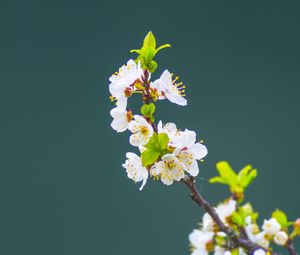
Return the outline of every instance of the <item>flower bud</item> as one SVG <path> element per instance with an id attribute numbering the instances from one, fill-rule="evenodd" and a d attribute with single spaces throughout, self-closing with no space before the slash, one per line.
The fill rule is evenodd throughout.
<path id="1" fill-rule="evenodd" d="M 298 218 L 294 223 L 294 230 L 295 234 L 300 236 L 300 218 Z"/>
<path id="2" fill-rule="evenodd" d="M 283 231 L 279 231 L 275 234 L 274 241 L 275 243 L 279 245 L 283 245 L 281 246 L 285 245 L 288 239 L 288 235 Z"/>

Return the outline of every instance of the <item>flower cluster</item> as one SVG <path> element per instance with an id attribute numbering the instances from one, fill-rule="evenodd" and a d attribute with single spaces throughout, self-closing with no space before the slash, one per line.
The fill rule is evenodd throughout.
<path id="1" fill-rule="evenodd" d="M 189 235 L 189 239 L 191 244 L 192 250 L 192 255 L 206 255 L 214 251 L 215 255 L 227 254 L 225 255 L 231 254 L 229 250 L 227 250 L 225 246 L 226 236 L 224 232 L 219 231 L 218 227 L 208 213 L 205 213 L 202 219 L 202 223 L 200 225 L 200 229 L 194 229 L 193 232 Z M 224 224 L 229 225 L 232 223 L 232 215 L 236 209 L 236 201 L 231 199 L 220 204 L 215 208 L 216 212 Z M 242 248 L 240 254 L 244 254 Z"/>
<path id="2" fill-rule="evenodd" d="M 270 243 L 273 242 L 278 245 L 285 246 L 289 238 L 286 228 L 282 227 L 275 217 L 268 220 L 265 219 L 261 231 L 256 222 L 256 214 L 250 211 L 247 213 L 251 214 L 246 217 L 241 227 L 237 222 L 235 218 L 239 212 L 238 203 L 234 200 L 230 199 L 219 205 L 215 209 L 220 218 L 224 224 L 233 228 L 234 229 L 239 229 L 244 232 L 251 241 L 264 249 L 258 250 L 259 254 L 265 254 L 265 249 L 267 250 L 270 248 Z M 215 255 L 246 254 L 244 250 L 240 247 L 238 249 L 230 247 L 228 238 L 224 232 L 220 232 L 217 226 L 209 215 L 205 213 L 202 219 L 202 223 L 200 225 L 200 229 L 195 229 L 189 236 L 192 249 L 192 255 L 204 255 L 209 253 L 213 251 Z M 244 210 L 246 208 L 240 207 Z M 245 206 L 249 208 L 249 205 Z"/>
<path id="3" fill-rule="evenodd" d="M 128 178 L 136 182 L 142 182 L 140 190 L 144 187 L 149 176 L 156 180 L 160 179 L 165 185 L 169 185 L 176 181 L 180 181 L 187 174 L 193 176 L 197 176 L 199 172 L 197 160 L 201 160 L 206 156 L 207 152 L 206 146 L 196 141 L 196 132 L 187 129 L 183 131 L 179 130 L 174 123 L 162 124 L 161 120 L 156 126 L 154 121 L 155 101 L 166 99 L 173 103 L 183 106 L 187 105 L 187 101 L 184 97 L 185 87 L 178 81 L 178 77 L 173 79 L 173 75 L 167 70 L 162 73 L 160 77 L 152 82 L 150 71 L 142 68 L 141 62 L 139 58 L 135 61 L 131 59 L 109 78 L 109 90 L 111 94 L 110 99 L 116 102 L 116 107 L 112 109 L 110 113 L 113 119 L 111 127 L 118 132 L 122 132 L 128 129 L 131 133 L 129 139 L 129 143 L 133 146 L 139 149 L 140 156 L 132 152 L 126 154 L 127 158 L 123 166 L 126 170 Z M 134 94 L 141 95 L 143 100 L 143 105 L 141 109 L 141 115 L 137 114 L 133 114 L 132 110 L 127 109 L 127 101 Z M 153 39 L 153 35 L 150 32 L 145 39 L 143 47 L 147 47 L 147 43 Z"/>
<path id="4" fill-rule="evenodd" d="M 259 247 L 261 247 L 254 252 L 254 255 L 266 255 L 268 250 L 272 249 L 271 244 L 273 243 L 280 246 L 286 246 L 291 239 L 296 236 L 298 232 L 297 223 L 300 220 L 293 222 L 289 222 L 284 212 L 278 209 L 273 212 L 271 218 L 263 221 L 261 229 L 257 223 L 258 213 L 254 212 L 250 203 L 243 204 L 243 199 L 236 197 L 234 191 L 231 197 L 227 199 L 222 203 L 215 207 L 215 211 L 224 225 L 234 230 L 237 236 L 244 236 Z M 212 252 L 216 255 L 239 255 L 247 254 L 247 251 L 240 247 L 232 247 L 231 242 L 226 233 L 220 231 L 218 226 L 207 212 L 205 213 L 200 224 L 199 229 L 195 229 L 189 236 L 189 240 L 192 248 L 192 255 L 205 255 Z M 244 168 L 237 174 L 235 173 L 227 162 L 218 162 L 217 168 L 222 178 L 226 179 L 226 177 L 231 176 L 233 180 L 235 176 L 240 176 L 239 180 L 244 180 L 240 177 L 245 175 L 245 169 L 252 169 L 248 166 Z M 291 226 L 294 225 L 294 230 L 289 234 L 289 226 Z M 213 180 L 215 181 L 217 177 L 214 177 Z M 226 184 L 230 187 L 230 184 Z"/>

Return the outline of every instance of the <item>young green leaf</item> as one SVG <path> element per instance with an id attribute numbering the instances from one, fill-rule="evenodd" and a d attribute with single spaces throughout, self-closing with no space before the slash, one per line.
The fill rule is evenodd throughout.
<path id="1" fill-rule="evenodd" d="M 160 152 L 155 150 L 150 149 L 146 149 L 146 150 L 142 152 L 141 156 L 142 164 L 145 168 L 146 167 L 152 164 L 159 158 L 160 154 Z"/>
<path id="2" fill-rule="evenodd" d="M 156 53 L 163 49 L 166 48 L 168 48 L 172 46 L 169 44 L 165 44 L 160 46 L 156 49 L 155 54 L 158 54 Z"/>
<path id="3" fill-rule="evenodd" d="M 158 146 L 160 151 L 162 151 L 167 148 L 169 141 L 170 140 L 167 134 L 165 133 L 162 133 L 158 134 Z"/>
<path id="4" fill-rule="evenodd" d="M 252 166 L 251 165 L 248 165 L 243 168 L 243 170 L 242 168 L 238 174 L 238 182 L 241 187 L 246 188 L 250 185 L 252 181 L 256 178 L 257 174 L 257 170 L 252 168 Z"/>
<path id="5" fill-rule="evenodd" d="M 213 184 L 214 183 L 229 184 L 227 180 L 219 176 L 217 176 L 212 178 L 208 181 Z"/>
<path id="6" fill-rule="evenodd" d="M 237 180 L 237 176 L 236 174 L 231 167 L 228 162 L 224 161 L 220 161 L 222 162 L 218 162 L 216 166 L 219 173 L 221 177 L 227 181 L 230 186 L 236 186 L 238 181 Z"/>
<path id="7" fill-rule="evenodd" d="M 152 103 L 148 104 L 144 104 L 141 108 L 141 112 L 144 116 L 149 117 L 151 117 L 155 111 L 155 107 L 156 108 L 154 104 Z"/>
<path id="8" fill-rule="evenodd" d="M 242 216 L 237 212 L 234 212 L 232 215 L 232 221 L 239 226 L 243 226 L 244 224 L 244 220 Z"/>
<path id="9" fill-rule="evenodd" d="M 283 226 L 283 228 L 288 226 L 288 220 L 286 214 L 282 211 L 278 209 L 276 209 L 272 214 L 272 218 L 275 218 L 281 226 L 282 228 Z"/>
<path id="10" fill-rule="evenodd" d="M 146 36 L 145 36 L 143 44 L 143 47 L 147 48 L 148 47 L 154 48 L 155 50 L 156 46 L 156 41 L 155 37 L 151 31 L 150 30 Z"/>
<path id="11" fill-rule="evenodd" d="M 153 150 L 157 150 L 157 146 L 156 146 L 158 142 L 158 137 L 157 133 L 154 132 L 152 136 L 149 140 L 147 144 L 143 146 L 146 148 Z"/>

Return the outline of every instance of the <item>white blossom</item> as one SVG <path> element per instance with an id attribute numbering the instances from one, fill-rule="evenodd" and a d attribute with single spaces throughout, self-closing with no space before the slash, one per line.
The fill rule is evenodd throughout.
<path id="1" fill-rule="evenodd" d="M 175 145 L 178 149 L 174 152 L 180 161 L 184 164 L 186 168 L 185 169 L 189 174 L 193 176 L 197 176 L 199 172 L 199 169 L 198 164 L 196 160 L 200 160 L 204 158 L 207 154 L 207 149 L 205 145 L 198 143 L 196 143 L 196 133 L 187 129 L 183 132 L 181 130 L 180 134 L 176 137 Z"/>
<path id="2" fill-rule="evenodd" d="M 112 75 L 109 79 L 110 83 L 109 86 L 109 90 L 113 98 L 117 100 L 117 107 L 121 109 L 121 110 L 125 110 L 127 106 L 127 99 L 131 94 L 134 89 L 134 83 L 138 80 L 142 80 L 143 70 L 141 67 L 139 62 L 137 65 L 134 60 L 130 59 L 127 63 L 127 64 L 122 66 L 117 73 Z"/>
<path id="3" fill-rule="evenodd" d="M 176 124 L 172 123 L 167 123 L 164 125 L 163 126 L 162 121 L 159 121 L 157 126 L 158 132 L 159 133 L 166 133 L 170 139 L 170 140 L 169 144 L 174 147 L 175 147 L 174 143 L 178 140 L 178 136 L 180 136 L 180 131 L 177 129 Z"/>
<path id="4" fill-rule="evenodd" d="M 279 245 L 283 245 L 281 246 L 285 245 L 288 239 L 288 234 L 287 236 L 286 232 L 282 231 L 278 231 L 278 233 L 277 231 L 274 237 L 274 242 Z"/>
<path id="5" fill-rule="evenodd" d="M 227 223 L 226 221 L 233 213 L 236 209 L 236 201 L 232 199 L 228 200 L 230 201 L 225 201 L 225 202 L 218 205 L 216 209 L 216 211 L 219 217 L 225 224 Z"/>
<path id="6" fill-rule="evenodd" d="M 141 116 L 137 115 L 134 115 L 134 120 L 129 123 L 128 129 L 133 133 L 130 137 L 129 141 L 131 145 L 138 147 L 146 144 L 149 140 L 153 134 L 153 129 L 151 125 Z"/>
<path id="7" fill-rule="evenodd" d="M 168 123 L 164 125 L 159 120 L 158 127 L 158 133 L 166 133 L 170 139 L 169 145 L 176 149 L 174 153 L 179 160 L 185 165 L 185 171 L 189 173 L 189 174 L 193 176 L 197 176 L 199 172 L 198 164 L 196 160 L 200 160 L 204 158 L 207 154 L 207 149 L 205 145 L 196 142 L 196 133 L 187 129 L 184 131 L 179 131 L 174 123 Z"/>
<path id="8" fill-rule="evenodd" d="M 127 159 L 123 165 L 122 165 L 126 170 L 128 178 L 132 179 L 135 182 L 141 182 L 142 180 L 142 184 L 139 190 L 142 190 L 146 183 L 148 178 L 148 170 L 144 167 L 142 165 L 141 158 L 134 153 L 128 152 L 126 155 Z"/>
<path id="9" fill-rule="evenodd" d="M 172 78 L 172 74 L 167 70 L 165 70 L 162 74 L 160 78 L 151 83 L 150 86 L 152 89 L 156 90 L 159 95 L 158 99 L 162 99 L 167 98 L 170 102 L 183 106 L 187 105 L 187 100 L 183 97 L 184 93 L 183 87 L 180 87 L 181 83 L 175 84 L 175 79 L 173 82 Z"/>
<path id="10" fill-rule="evenodd" d="M 257 225 L 258 224 L 254 224 L 253 225 L 251 216 L 247 216 L 245 220 L 245 230 L 248 237 L 252 242 L 255 242 L 256 241 L 255 234 L 259 233 L 259 229 Z"/>
<path id="11" fill-rule="evenodd" d="M 153 165 L 150 171 L 153 176 L 160 176 L 162 182 L 166 185 L 170 185 L 175 181 L 179 181 L 185 176 L 184 171 L 184 165 L 172 154 L 166 154 L 160 159 L 162 160 L 158 162 Z"/>
<path id="12" fill-rule="evenodd" d="M 231 251 L 227 250 L 226 251 L 223 247 L 217 246 L 215 246 L 214 251 L 214 255 L 231 255 Z M 238 254 L 240 255 L 240 253 Z"/>
<path id="13" fill-rule="evenodd" d="M 263 231 L 255 235 L 254 236 L 253 242 L 261 246 L 266 249 L 268 249 L 268 248 L 270 244 L 269 240 L 266 239 L 266 233 Z"/>
<path id="14" fill-rule="evenodd" d="M 230 200 L 220 204 L 215 208 L 216 212 L 221 220 L 224 224 L 228 225 L 227 220 L 233 213 L 236 209 L 236 201 L 232 199 Z M 202 219 L 202 227 L 204 231 L 213 231 L 214 222 L 210 215 L 207 213 L 205 213 Z"/>
<path id="15" fill-rule="evenodd" d="M 192 255 L 203 255 L 208 254 L 209 250 L 207 249 L 208 245 L 208 243 L 212 242 L 214 234 L 213 232 L 206 232 L 199 230 L 195 229 L 189 236 L 189 240 L 191 244 L 193 247 L 193 251 Z"/>
<path id="16" fill-rule="evenodd" d="M 128 129 L 129 124 L 133 117 L 132 114 L 132 112 L 130 111 L 123 110 L 116 107 L 117 108 L 112 109 L 110 113 L 113 118 L 113 120 L 111 124 L 111 127 L 118 132 L 122 132 Z"/>
<path id="17" fill-rule="evenodd" d="M 224 255 L 225 251 L 225 249 L 223 247 L 219 246 L 215 246 L 214 251 L 214 255 Z"/>
<path id="18" fill-rule="evenodd" d="M 255 250 L 256 251 L 252 254 L 255 255 L 266 255 L 266 252 L 262 249 L 259 249 Z"/>
<path id="19" fill-rule="evenodd" d="M 280 225 L 275 218 L 272 218 L 268 220 L 264 220 L 264 224 L 263 224 L 262 228 L 265 232 L 267 234 L 272 236 L 273 235 L 281 229 L 281 226 Z"/>

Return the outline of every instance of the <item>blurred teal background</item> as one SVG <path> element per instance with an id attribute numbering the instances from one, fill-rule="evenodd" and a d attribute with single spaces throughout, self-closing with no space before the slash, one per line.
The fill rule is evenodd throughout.
<path id="1" fill-rule="evenodd" d="M 249 163 L 259 170 L 259 177 L 247 193 L 247 198 L 252 201 L 262 217 L 268 217 L 275 208 L 284 209 L 292 220 L 300 216 L 299 187 L 300 101 L 299 97 L 300 37 L 299 33 L 300 1 L 220 1 L 76 1 L 1 0 L 0 5 L 0 99 L 1 123 L 0 198 L 0 253 L 4 255 L 66 255 L 127 254 L 134 255 L 173 254 L 189 254 L 188 235 L 202 216 L 202 211 L 190 201 L 186 188 L 179 183 L 168 187 L 150 181 L 142 192 L 127 178 L 121 165 L 124 161 L 126 152 L 133 149 L 128 144 L 128 133 L 116 134 L 110 127 L 109 111 L 113 106 L 108 99 L 108 77 L 131 57 L 130 49 L 139 47 L 145 34 L 152 29 L 160 44 L 171 43 L 172 47 L 161 52 L 158 57 L 159 67 L 154 79 L 166 68 L 177 74 L 187 86 L 188 107 L 181 107 L 165 102 L 158 103 L 158 116 L 165 121 L 175 121 L 180 128 L 196 130 L 199 138 L 204 139 L 210 153 L 202 165 L 198 185 L 203 195 L 214 204 L 229 195 L 225 187 L 208 184 L 208 179 L 216 174 L 215 163 L 220 160 L 228 160 L 236 170 Z M 300 240 L 296 244 L 300 251 Z"/>

